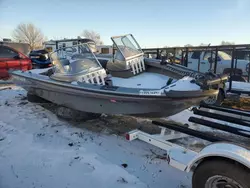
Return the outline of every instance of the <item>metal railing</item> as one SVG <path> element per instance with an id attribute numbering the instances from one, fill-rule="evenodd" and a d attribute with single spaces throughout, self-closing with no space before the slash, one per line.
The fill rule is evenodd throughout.
<path id="1" fill-rule="evenodd" d="M 189 68 L 190 60 L 196 59 L 195 66 L 197 71 L 200 71 L 201 64 L 204 63 L 203 60 L 204 56 L 201 57 L 202 54 L 211 53 L 211 55 L 208 61 L 210 63 L 209 70 L 206 71 L 211 71 L 216 74 L 217 73 L 225 73 L 229 75 L 229 86 L 228 91 L 232 93 L 242 93 L 250 95 L 250 91 L 242 91 L 234 90 L 232 86 L 233 81 L 243 81 L 243 78 L 246 82 L 250 82 L 250 44 L 241 44 L 237 45 L 231 45 L 209 46 L 182 47 L 152 48 L 148 48 L 142 49 L 145 55 L 145 56 L 154 55 L 156 59 L 169 59 L 171 63 L 177 63 Z M 223 69 L 223 72 L 217 70 L 222 65 L 217 63 L 221 63 L 219 55 L 221 51 L 231 56 L 231 61 L 227 67 L 227 68 Z M 191 56 L 190 58 L 190 53 L 194 54 L 194 52 L 201 52 L 199 57 L 194 58 Z M 248 60 L 247 66 L 243 68 L 244 70 L 241 68 L 243 64 L 242 59 L 246 64 Z M 238 79 L 242 77 L 242 80 Z"/>

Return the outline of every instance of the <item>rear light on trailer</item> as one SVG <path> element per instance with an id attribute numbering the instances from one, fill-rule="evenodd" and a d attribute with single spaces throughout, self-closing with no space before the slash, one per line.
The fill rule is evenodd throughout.
<path id="1" fill-rule="evenodd" d="M 126 140 L 130 140 L 130 136 L 127 132 L 125 135 Z"/>
<path id="2" fill-rule="evenodd" d="M 30 64 L 28 66 L 28 70 L 31 70 L 32 68 L 32 63 L 30 61 Z"/>

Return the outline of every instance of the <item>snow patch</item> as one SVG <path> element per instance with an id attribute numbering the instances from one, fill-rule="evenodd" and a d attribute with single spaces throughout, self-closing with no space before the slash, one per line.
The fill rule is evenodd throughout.
<path id="1" fill-rule="evenodd" d="M 186 187 L 191 187 L 190 181 L 191 181 L 190 175 L 168 166 L 167 161 L 156 159 L 154 153 L 162 153 L 163 151 L 140 141 L 128 142 L 122 137 L 92 132 L 88 131 L 87 129 L 74 127 L 74 124 L 64 121 L 59 120 L 53 113 L 36 104 L 29 103 L 25 98 L 26 91 L 17 87 L 12 87 L 12 89 L 0 91 L 0 166 L 1 170 L 0 177 L 0 187 L 9 188 L 45 187 L 50 188 L 58 187 L 79 188 L 86 187 L 115 188 L 119 187 L 134 188 L 146 188 L 151 187 L 164 188 L 167 184 L 169 188 Z M 127 164 L 125 169 L 123 164 Z"/>

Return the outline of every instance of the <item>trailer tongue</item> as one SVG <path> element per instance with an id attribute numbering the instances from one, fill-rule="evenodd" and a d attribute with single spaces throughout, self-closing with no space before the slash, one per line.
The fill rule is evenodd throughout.
<path id="1" fill-rule="evenodd" d="M 134 130 L 126 134 L 126 139 L 131 141 L 135 139 L 141 140 L 167 151 L 167 155 L 166 160 L 171 166 L 183 171 L 188 172 L 192 171 L 193 175 L 192 182 L 193 188 L 250 188 L 250 155 L 249 144 L 243 144 L 242 139 L 237 140 L 232 137 L 221 136 L 192 129 L 188 127 L 162 121 L 153 121 L 151 122 L 161 128 L 161 134 L 152 135 L 138 130 Z M 236 135 L 244 139 L 249 139 L 250 135 L 249 122 L 250 112 L 246 112 L 239 110 L 214 106 L 203 105 L 199 109 L 193 108 L 194 114 L 198 114 L 203 116 L 202 118 L 190 117 L 189 121 Z M 186 136 L 190 135 L 213 143 L 205 147 L 198 152 L 194 151 L 173 143 L 169 141 L 171 140 Z M 215 122 L 215 120 L 224 120 L 222 121 L 230 120 L 227 122 L 233 122 L 237 126 L 226 125 L 221 122 Z M 166 128 L 172 130 L 170 134 L 166 134 Z M 215 112 L 208 112 L 207 109 L 213 109 Z M 177 134 L 175 131 L 181 132 Z"/>

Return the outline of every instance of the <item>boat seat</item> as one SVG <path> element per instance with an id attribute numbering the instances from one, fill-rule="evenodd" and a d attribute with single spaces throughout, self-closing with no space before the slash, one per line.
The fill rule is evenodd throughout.
<path id="1" fill-rule="evenodd" d="M 69 66 L 69 72 L 72 73 L 78 73 L 84 70 L 87 70 L 91 68 L 95 68 L 98 67 L 98 64 L 95 62 L 89 59 L 78 59 L 80 60 L 76 60 L 70 63 Z"/>
<path id="2" fill-rule="evenodd" d="M 98 60 L 104 69 L 106 69 L 108 61 L 109 60 L 103 59 L 98 59 Z"/>
<path id="3" fill-rule="evenodd" d="M 59 59 L 53 60 L 52 64 L 55 66 L 55 72 L 64 72 L 66 71 L 67 73 L 70 62 L 69 60 L 65 58 L 63 58 Z"/>
<path id="4" fill-rule="evenodd" d="M 70 63 L 70 61 L 68 59 L 64 58 L 65 59 L 60 59 L 60 63 L 64 66 L 71 64 Z"/>
<path id="5" fill-rule="evenodd" d="M 120 51 L 117 51 L 114 56 L 115 57 L 111 59 L 107 62 L 107 66 L 106 66 L 109 73 L 115 77 L 128 78 L 137 75 L 146 71 L 146 67 L 144 62 L 144 58 L 143 55 L 139 56 L 133 58 L 128 60 L 124 59 L 124 58 Z"/>

